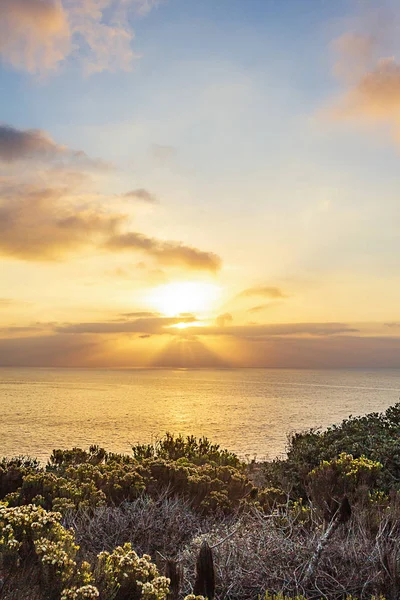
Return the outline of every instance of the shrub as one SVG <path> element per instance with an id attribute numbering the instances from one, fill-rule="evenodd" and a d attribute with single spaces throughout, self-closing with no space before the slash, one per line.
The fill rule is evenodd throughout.
<path id="1" fill-rule="evenodd" d="M 319 466 L 312 470 L 308 475 L 308 490 L 313 503 L 323 511 L 327 520 L 330 520 L 337 509 L 342 498 L 346 495 L 350 499 L 351 503 L 355 503 L 359 497 L 375 487 L 382 468 L 382 464 L 370 460 L 364 457 L 356 458 L 349 454 L 341 453 L 338 458 L 328 461 L 322 461 Z"/>
<path id="2" fill-rule="evenodd" d="M 389 408 L 383 413 L 373 413 L 360 417 L 350 417 L 338 425 L 333 426 L 322 432 L 313 429 L 302 433 L 295 433 L 290 439 L 287 454 L 287 458 L 264 464 L 264 475 L 268 484 L 281 488 L 289 492 L 293 498 L 306 497 L 307 491 L 308 473 L 317 467 L 323 461 L 329 461 L 336 458 L 342 453 L 351 454 L 356 459 L 363 457 L 375 462 L 379 462 L 382 466 L 376 486 L 386 492 L 395 489 L 400 489 L 400 403 Z"/>
<path id="3" fill-rule="evenodd" d="M 205 437 L 197 439 L 193 436 L 184 437 L 180 435 L 175 437 L 168 432 L 164 437 L 157 441 L 152 445 L 137 445 L 132 448 L 133 454 L 136 459 L 140 461 L 149 458 L 158 458 L 175 461 L 183 458 L 196 465 L 211 464 L 222 466 L 230 466 L 238 468 L 244 465 L 236 455 L 225 449 L 221 449 L 218 444 L 213 444 Z"/>
<path id="4" fill-rule="evenodd" d="M 115 548 L 113 552 L 103 552 L 99 554 L 96 570 L 97 580 L 105 598 L 111 597 L 116 600 L 165 600 L 169 592 L 169 579 L 159 575 L 157 568 L 151 561 L 151 557 L 145 554 L 141 559 L 132 548 L 131 543 L 127 543 L 122 546 Z"/>

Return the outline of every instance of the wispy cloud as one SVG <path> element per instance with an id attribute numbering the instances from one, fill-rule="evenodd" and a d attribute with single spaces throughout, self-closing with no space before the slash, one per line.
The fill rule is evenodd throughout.
<path id="1" fill-rule="evenodd" d="M 106 248 L 112 251 L 141 251 L 154 258 L 160 263 L 164 265 L 181 265 L 193 269 L 216 271 L 220 269 L 221 265 L 221 258 L 212 252 L 206 252 L 198 249 L 178 242 L 168 241 L 162 241 L 137 232 L 128 232 L 114 235 L 106 242 Z"/>
<path id="2" fill-rule="evenodd" d="M 123 197 L 129 199 L 136 200 L 151 204 L 157 204 L 158 200 L 156 196 L 147 190 L 142 188 L 132 190 L 122 194 Z"/>
<path id="3" fill-rule="evenodd" d="M 269 303 L 267 304 L 257 305 L 248 309 L 247 312 L 252 314 L 262 312 L 272 307 L 273 306 L 275 306 L 281 303 L 277 303 L 271 304 L 273 303 Z"/>
<path id="4" fill-rule="evenodd" d="M 260 285 L 262 286 L 257 286 L 250 288 L 245 289 L 245 290 L 238 294 L 238 298 L 245 298 L 257 296 L 260 296 L 273 299 L 285 298 L 286 295 L 280 288 L 271 286 L 266 286 Z"/>
<path id="5" fill-rule="evenodd" d="M 345 323 L 283 323 L 279 324 L 259 324 L 220 326 L 196 327 L 194 332 L 200 335 L 230 335 L 239 338 L 265 338 L 279 336 L 330 336 L 350 333 L 348 334 L 358 333 L 359 330 Z"/>

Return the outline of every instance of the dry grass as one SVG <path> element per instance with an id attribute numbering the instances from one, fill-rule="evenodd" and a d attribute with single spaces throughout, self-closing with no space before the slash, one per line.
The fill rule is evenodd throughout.
<path id="1" fill-rule="evenodd" d="M 396 508 L 380 513 L 381 518 L 375 521 L 370 509 L 356 509 L 349 524 L 340 526 L 322 556 L 313 579 L 305 585 L 304 576 L 323 531 L 323 525 L 316 511 L 311 510 L 305 521 L 289 511 L 267 516 L 255 510 L 223 519 L 211 518 L 202 520 L 183 500 L 160 497 L 156 502 L 144 496 L 133 503 L 118 507 L 97 509 L 94 514 L 79 512 L 68 517 L 66 524 L 75 528 L 84 555 L 91 558 L 103 549 L 110 549 L 127 541 L 131 542 L 138 553 L 149 553 L 163 567 L 160 556 L 177 558 L 183 567 L 184 575 L 183 594 L 192 593 L 196 559 L 202 542 L 206 539 L 213 548 L 217 585 L 217 598 L 231 600 L 255 600 L 267 591 L 274 593 L 284 592 L 289 596 L 303 595 L 311 600 L 321 599 L 338 600 L 349 594 L 362 599 L 381 592 L 390 600 L 397 600 L 400 596 L 400 552 L 397 541 L 400 536 L 399 514 Z"/>
<path id="2" fill-rule="evenodd" d="M 255 510 L 225 518 L 201 518 L 183 500 L 161 496 L 157 501 L 144 496 L 134 502 L 117 507 L 99 508 L 92 512 L 79 511 L 66 516 L 65 525 L 74 528 L 82 550 L 82 557 L 92 560 L 100 550 L 109 550 L 130 540 L 138 554 L 149 553 L 162 569 L 165 565 L 162 556 L 177 559 L 183 570 L 182 597 L 193 591 L 195 564 L 201 544 L 206 539 L 213 549 L 216 578 L 217 600 L 256 600 L 266 592 L 275 593 L 283 592 L 288 596 L 302 595 L 311 600 L 340 600 L 350 595 L 361 600 L 368 599 L 374 594 L 382 594 L 389 600 L 397 600 L 400 596 L 400 509 L 394 505 L 389 509 L 356 508 L 349 523 L 338 528 L 321 557 L 312 580 L 305 583 L 305 574 L 324 529 L 317 510 L 297 513 L 284 509 L 278 514 L 265 515 Z M 32 586 L 33 578 L 21 572 L 13 582 L 8 582 L 0 592 L 1 600 L 44 600 Z"/>
<path id="3" fill-rule="evenodd" d="M 376 534 L 371 536 L 365 522 L 365 515 L 355 516 L 349 526 L 342 526 L 337 532 L 322 557 L 312 581 L 304 585 L 304 576 L 322 533 L 321 524 L 314 522 L 307 526 L 298 523 L 290 517 L 275 516 L 269 518 L 255 512 L 242 518 L 229 530 L 224 525 L 210 533 L 194 538 L 179 554 L 184 565 L 185 581 L 185 593 L 190 592 L 192 583 L 195 558 L 201 543 L 205 538 L 214 549 L 214 561 L 217 572 L 217 589 L 219 598 L 237 600 L 256 599 L 267 591 L 275 593 L 284 592 L 289 596 L 303 595 L 311 600 L 318 599 L 338 600 L 350 595 L 360 598 L 370 598 L 373 593 L 381 593 L 391 600 L 397 600 L 400 596 L 399 563 L 400 551 L 396 542 L 398 525 L 390 525 L 390 517 L 383 520 Z"/>
<path id="4" fill-rule="evenodd" d="M 165 556 L 175 556 L 177 552 L 188 540 L 209 529 L 209 522 L 191 510 L 187 502 L 179 498 L 170 498 L 167 493 L 154 500 L 147 496 L 143 496 L 131 503 L 125 503 L 117 507 L 104 507 L 98 508 L 94 511 L 79 511 L 69 513 L 65 519 L 65 525 L 75 530 L 77 540 L 85 556 L 92 559 L 100 552 L 104 550 L 110 551 L 126 542 L 131 542 L 138 554 L 151 554 L 154 558 L 157 552 Z"/>

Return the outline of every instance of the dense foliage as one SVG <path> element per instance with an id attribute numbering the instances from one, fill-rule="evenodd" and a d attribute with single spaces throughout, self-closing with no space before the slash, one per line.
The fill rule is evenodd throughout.
<path id="1" fill-rule="evenodd" d="M 271 483 L 288 491 L 294 496 L 301 497 L 307 497 L 308 474 L 323 461 L 329 461 L 338 457 L 343 453 L 350 455 L 355 459 L 366 458 L 382 465 L 375 487 L 387 492 L 400 489 L 400 402 L 381 413 L 373 413 L 359 417 L 350 417 L 338 425 L 333 425 L 325 431 L 310 430 L 302 433 L 296 433 L 291 437 L 286 458 L 274 461 L 265 465 L 265 476 Z"/>
<path id="2" fill-rule="evenodd" d="M 400 403 L 383 412 L 348 419 L 322 432 L 313 430 L 293 435 L 285 459 L 264 463 L 245 464 L 235 455 L 204 438 L 166 436 L 152 445 L 136 445 L 129 456 L 115 454 L 93 445 L 88 449 L 55 450 L 44 467 L 35 460 L 23 457 L 0 460 L 0 597 L 11 600 L 172 600 L 175 596 L 164 567 L 173 559 L 179 563 L 183 578 L 179 597 L 196 600 L 192 593 L 196 557 L 205 539 L 215 547 L 217 588 L 218 597 L 239 600 L 297 600 L 326 598 L 330 600 L 382 599 L 397 600 L 400 595 L 400 551 L 396 541 L 400 536 Z M 344 497 L 350 509 L 346 519 L 338 518 Z"/>

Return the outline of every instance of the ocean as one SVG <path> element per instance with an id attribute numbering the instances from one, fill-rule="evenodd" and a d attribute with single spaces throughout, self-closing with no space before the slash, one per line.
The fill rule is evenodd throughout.
<path id="1" fill-rule="evenodd" d="M 0 456 L 30 455 L 45 461 L 53 448 L 87 447 L 91 444 L 98 444 L 111 451 L 129 453 L 132 444 L 154 441 L 166 432 L 205 436 L 245 458 L 270 459 L 284 454 L 288 437 L 292 432 L 314 427 L 324 428 L 349 416 L 383 410 L 400 400 L 400 370 L 284 370 L 278 369 L 176 370 L 124 370 L 0 368 Z"/>

